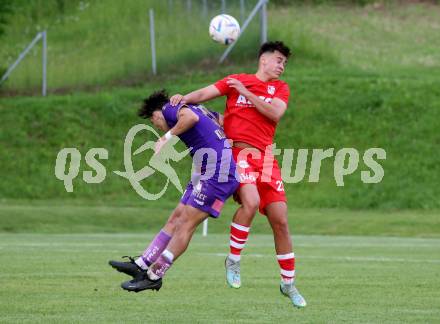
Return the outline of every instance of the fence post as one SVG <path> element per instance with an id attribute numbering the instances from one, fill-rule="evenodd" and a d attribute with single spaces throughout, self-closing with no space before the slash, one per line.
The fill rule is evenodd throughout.
<path id="1" fill-rule="evenodd" d="M 267 5 L 265 1 L 261 8 L 261 20 L 260 24 L 261 34 L 260 38 L 261 40 L 261 44 L 267 42 Z"/>
<path id="2" fill-rule="evenodd" d="M 203 0 L 202 7 L 202 16 L 205 17 L 207 16 L 207 11 L 208 13 L 207 6 L 207 0 Z"/>
<path id="3" fill-rule="evenodd" d="M 259 1 L 253 9 L 249 15 L 241 28 L 241 32 L 237 40 L 228 46 L 221 57 L 219 61 L 219 63 L 223 63 L 226 58 L 232 50 L 233 48 L 241 37 L 249 24 L 254 17 L 261 8 L 262 6 L 266 4 L 268 0 L 259 0 Z"/>
<path id="4" fill-rule="evenodd" d="M 19 63 L 20 63 L 32 48 L 38 41 L 42 37 L 42 33 L 40 31 L 31 42 L 25 49 L 24 51 L 20 53 L 19 57 L 17 59 L 8 69 L 2 77 L 0 81 L 0 83 L 1 83 L 6 80 Z"/>
<path id="5" fill-rule="evenodd" d="M 203 221 L 203 225 L 202 236 L 205 236 L 203 237 L 207 236 L 208 232 L 208 218 L 207 218 Z"/>
<path id="6" fill-rule="evenodd" d="M 47 32 L 46 30 L 42 32 L 42 81 L 42 96 L 46 96 L 47 92 Z"/>
<path id="7" fill-rule="evenodd" d="M 190 14 L 192 10 L 192 1 L 191 0 L 187 0 L 187 10 Z"/>
<path id="8" fill-rule="evenodd" d="M 156 56 L 155 39 L 154 20 L 154 13 L 153 9 L 149 9 L 150 30 L 150 44 L 151 48 L 152 64 L 152 69 L 153 75 L 156 75 L 157 73 L 156 62 Z"/>

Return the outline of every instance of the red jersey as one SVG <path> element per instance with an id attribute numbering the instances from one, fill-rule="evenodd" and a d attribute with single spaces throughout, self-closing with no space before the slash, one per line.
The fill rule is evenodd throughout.
<path id="1" fill-rule="evenodd" d="M 227 95 L 226 108 L 224 115 L 224 128 L 226 136 L 234 141 L 240 141 L 245 142 L 263 151 L 267 146 L 272 144 L 277 123 L 271 120 L 260 113 L 250 101 L 235 89 L 228 86 L 226 82 L 228 78 L 233 78 L 238 80 L 251 92 L 263 100 L 269 103 L 276 97 L 288 104 L 290 92 L 289 87 L 286 83 L 280 80 L 276 80 L 265 82 L 258 79 L 255 74 L 234 74 L 216 82 L 215 85 L 222 95 Z"/>

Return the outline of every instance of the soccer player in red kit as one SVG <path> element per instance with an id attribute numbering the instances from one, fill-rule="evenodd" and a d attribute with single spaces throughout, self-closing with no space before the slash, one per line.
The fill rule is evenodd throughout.
<path id="1" fill-rule="evenodd" d="M 233 288 L 241 287 L 240 266 L 240 254 L 246 243 L 253 218 L 258 209 L 267 218 L 273 231 L 277 258 L 280 267 L 281 277 L 280 289 L 282 294 L 290 298 L 295 307 L 306 307 L 306 302 L 295 287 L 295 261 L 288 224 L 286 197 L 281 176 L 281 172 L 277 162 L 272 153 L 272 146 L 277 124 L 287 109 L 290 92 L 288 84 L 278 79 L 284 71 L 291 50 L 280 41 L 264 43 L 260 49 L 258 71 L 254 74 L 237 74 L 231 75 L 213 84 L 185 95 L 176 94 L 170 99 L 171 104 L 186 103 L 200 103 L 221 96 L 227 96 L 226 109 L 224 115 L 224 129 L 227 137 L 233 141 L 233 154 L 236 161 L 241 183 L 237 191 L 238 199 L 241 205 L 236 212 L 231 225 L 230 240 L 230 253 L 225 262 L 227 282 Z"/>

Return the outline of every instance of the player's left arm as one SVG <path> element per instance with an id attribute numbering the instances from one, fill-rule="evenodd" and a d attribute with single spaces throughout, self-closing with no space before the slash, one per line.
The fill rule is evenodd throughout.
<path id="1" fill-rule="evenodd" d="M 282 100 L 276 97 L 273 98 L 271 103 L 266 102 L 254 94 L 250 91 L 238 80 L 230 78 L 227 82 L 229 86 L 236 89 L 239 93 L 247 98 L 256 108 L 260 113 L 274 122 L 278 122 L 284 114 L 287 108 L 287 104 Z"/>
<path id="2" fill-rule="evenodd" d="M 156 142 L 155 147 L 155 154 L 159 153 L 163 146 L 170 140 L 173 135 L 177 136 L 185 132 L 193 127 L 199 120 L 199 116 L 195 113 L 189 108 L 183 105 L 179 110 L 177 114 L 177 123 L 163 136 Z"/>

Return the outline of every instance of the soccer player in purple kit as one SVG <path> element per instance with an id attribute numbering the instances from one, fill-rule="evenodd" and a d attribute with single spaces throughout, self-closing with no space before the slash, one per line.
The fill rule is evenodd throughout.
<path id="1" fill-rule="evenodd" d="M 155 154 L 157 154 L 173 135 L 178 136 L 190 150 L 190 154 L 193 158 L 196 172 L 192 176 L 178 205 L 171 215 L 163 229 L 159 232 L 141 256 L 135 260 L 131 258 L 130 262 L 110 261 L 109 264 L 118 271 L 131 275 L 133 279 L 122 283 L 121 287 L 126 290 L 137 292 L 148 289 L 159 290 L 162 285 L 162 278 L 173 263 L 186 249 L 197 226 L 205 219 L 210 216 L 217 219 L 225 201 L 235 192 L 239 184 L 236 177 L 236 167 L 233 159 L 231 146 L 224 134 L 219 122 L 221 115 L 207 110 L 204 106 L 180 104 L 176 106 L 170 105 L 167 93 L 163 90 L 154 93 L 145 100 L 139 112 L 139 116 L 149 119 L 156 128 L 167 133 L 155 143 Z"/>

